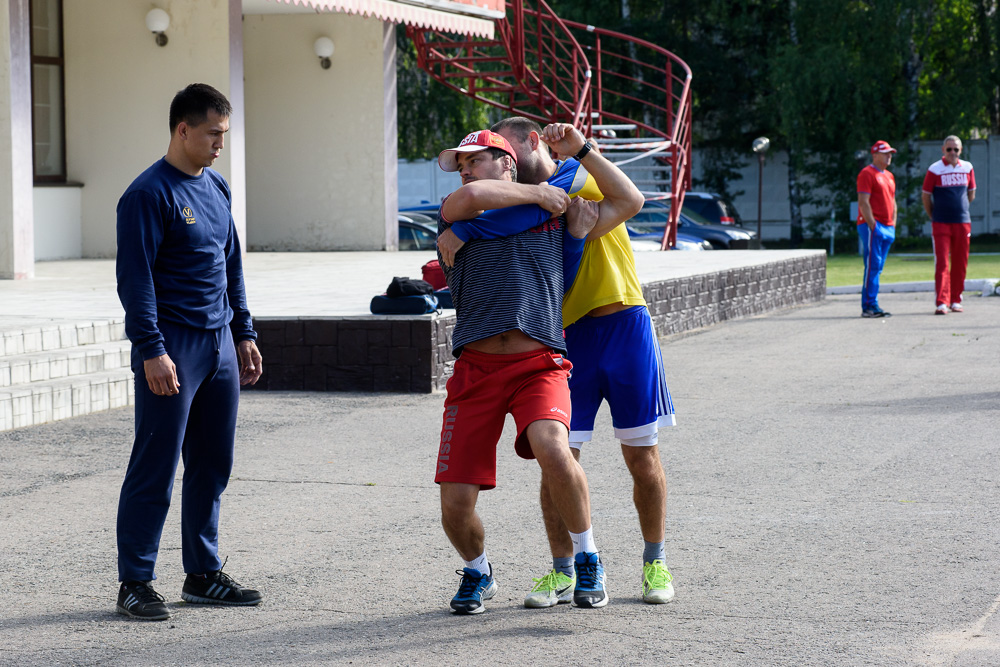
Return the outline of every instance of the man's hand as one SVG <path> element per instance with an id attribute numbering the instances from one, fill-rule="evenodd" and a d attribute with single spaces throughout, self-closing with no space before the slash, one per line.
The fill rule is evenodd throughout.
<path id="1" fill-rule="evenodd" d="M 537 204 L 543 209 L 552 213 L 557 216 L 563 214 L 570 207 L 571 201 L 569 195 L 561 188 L 550 185 L 547 183 L 543 183 L 536 186 L 538 190 Z"/>
<path id="2" fill-rule="evenodd" d="M 572 202 L 566 212 L 567 228 L 571 236 L 578 239 L 584 239 L 596 225 L 599 217 L 599 206 L 597 202 L 586 200 L 581 197 L 577 197 Z"/>
<path id="3" fill-rule="evenodd" d="M 175 365 L 167 354 L 165 354 L 143 361 L 144 372 L 150 391 L 156 395 L 163 396 L 175 395 L 179 393 L 179 385 Z"/>
<path id="4" fill-rule="evenodd" d="M 577 155 L 587 141 L 582 133 L 572 125 L 564 123 L 555 123 L 546 126 L 543 130 L 542 138 L 549 148 L 562 156 L 571 157 Z"/>
<path id="5" fill-rule="evenodd" d="M 437 239 L 437 247 L 446 266 L 454 266 L 455 257 L 458 251 L 464 246 L 465 242 L 462 240 L 449 228 L 439 235 Z"/>
<path id="6" fill-rule="evenodd" d="M 237 351 L 239 359 L 240 379 L 240 384 L 243 385 L 256 383 L 262 373 L 262 358 L 253 340 L 244 340 L 239 343 L 237 347 Z"/>

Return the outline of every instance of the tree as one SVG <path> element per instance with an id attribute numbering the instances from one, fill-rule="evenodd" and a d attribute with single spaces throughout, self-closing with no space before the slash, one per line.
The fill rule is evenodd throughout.
<path id="1" fill-rule="evenodd" d="M 854 154 L 883 138 L 901 150 L 894 161 L 901 223 L 915 233 L 924 226 L 919 191 L 924 165 L 918 163 L 918 141 L 954 134 L 967 139 L 1000 133 L 1000 0 L 704 0 L 698 4 L 683 0 L 551 0 L 550 5 L 558 16 L 639 37 L 669 50 L 688 63 L 693 73 L 693 141 L 701 156 L 702 179 L 696 184 L 730 196 L 739 194 L 739 174 L 751 156 L 749 147 L 755 136 L 766 135 L 772 139 L 772 149 L 789 151 L 790 216 L 794 243 L 807 231 L 819 232 L 833 210 L 838 220 L 847 220 L 848 203 L 856 199 L 855 181 L 859 166 Z M 400 45 L 400 156 L 433 155 L 445 142 L 469 127 L 481 127 L 494 111 L 441 87 L 416 70 L 412 47 L 405 39 Z M 820 211 L 806 225 L 802 220 L 801 207 L 810 204 Z M 853 233 L 853 220 L 844 229 Z"/>
<path id="2" fill-rule="evenodd" d="M 405 33 L 405 26 L 399 25 L 396 32 L 397 52 L 397 94 L 398 154 L 401 159 L 423 159 L 435 157 L 440 151 L 454 146 L 457 141 L 471 131 L 488 127 L 499 118 L 494 108 L 478 102 L 431 79 L 428 74 L 417 67 L 416 49 Z"/>

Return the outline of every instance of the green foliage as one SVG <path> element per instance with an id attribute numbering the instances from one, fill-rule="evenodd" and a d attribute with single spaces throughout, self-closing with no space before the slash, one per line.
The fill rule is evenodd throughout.
<path id="1" fill-rule="evenodd" d="M 396 32 L 397 50 L 397 90 L 398 156 L 402 159 L 428 159 L 436 157 L 440 151 L 454 146 L 467 134 L 478 129 L 487 128 L 500 117 L 494 108 L 478 102 L 433 80 L 417 66 L 416 48 L 406 36 L 404 26 L 399 25 Z"/>
<path id="2" fill-rule="evenodd" d="M 702 151 L 702 180 L 695 185 L 731 196 L 740 193 L 739 170 L 754 158 L 749 148 L 754 137 L 769 136 L 773 150 L 786 149 L 800 186 L 799 205 L 812 204 L 821 211 L 808 223 L 815 234 L 826 228 L 832 210 L 841 222 L 840 237 L 855 232 L 847 211 L 855 196 L 856 175 L 868 158 L 867 149 L 876 139 L 885 139 L 899 149 L 892 170 L 896 178 L 900 227 L 915 235 L 924 226 L 918 191 L 926 165 L 916 165 L 916 141 L 956 134 L 966 139 L 1000 132 L 1000 7 L 995 0 L 706 0 L 696 3 L 684 0 L 551 0 L 550 5 L 560 17 L 628 34 L 662 46 L 683 59 L 692 69 L 694 145 Z M 484 126 L 494 111 L 433 82 L 416 70 L 412 46 L 404 37 L 399 47 L 400 156 L 429 156 L 471 128 Z M 856 160 L 855 152 L 863 151 L 863 162 Z"/>
<path id="3" fill-rule="evenodd" d="M 1000 69 L 997 64 L 1000 21 L 1000 13 L 995 2 L 988 0 L 973 2 L 966 0 L 938 0 L 923 29 L 923 70 L 921 74 L 919 93 L 921 122 L 920 133 L 922 138 L 937 139 L 952 134 L 967 136 L 974 131 L 1000 133 L 1000 124 L 997 119 L 991 119 L 991 111 L 995 112 L 997 103 L 997 86 Z"/>
<path id="4" fill-rule="evenodd" d="M 925 282 L 934 280 L 934 257 L 928 252 L 919 256 L 902 256 L 896 253 L 895 245 L 888 257 L 880 278 L 882 284 L 902 282 Z M 864 267 L 855 245 L 853 252 L 827 257 L 827 287 L 857 285 L 862 284 Z M 997 278 L 1000 274 L 1000 256 L 972 254 L 969 259 L 967 278 L 971 280 Z M 977 250 L 973 241 L 973 251 Z"/>

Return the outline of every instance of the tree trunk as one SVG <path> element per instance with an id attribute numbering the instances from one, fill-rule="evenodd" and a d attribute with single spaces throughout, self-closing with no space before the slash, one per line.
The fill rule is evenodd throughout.
<path id="1" fill-rule="evenodd" d="M 801 208 L 801 195 L 798 172 L 798 164 L 799 158 L 797 130 L 798 122 L 795 118 L 789 139 L 788 156 L 788 178 L 790 229 L 790 242 L 792 248 L 797 248 L 801 246 L 803 239 L 803 224 Z M 796 0 L 789 0 L 789 33 L 790 41 L 793 46 L 798 47 L 799 41 L 795 21 L 797 6 Z"/>
<path id="2" fill-rule="evenodd" d="M 907 145 L 907 160 L 905 166 L 905 214 L 907 235 L 921 236 L 923 227 L 922 205 L 919 200 L 917 180 L 920 175 L 918 138 L 919 130 L 917 126 L 919 80 L 922 69 L 922 61 L 918 52 L 915 39 L 916 23 L 913 9 L 906 9 L 900 16 L 900 29 L 905 30 L 908 35 L 908 55 L 903 72 L 906 82 L 907 97 L 906 104 L 905 134 Z"/>

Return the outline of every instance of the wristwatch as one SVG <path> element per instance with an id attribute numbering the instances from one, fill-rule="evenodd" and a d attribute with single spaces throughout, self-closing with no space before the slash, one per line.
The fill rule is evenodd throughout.
<path id="1" fill-rule="evenodd" d="M 581 161 L 594 147 L 592 143 L 588 140 L 574 157 L 576 160 Z"/>

